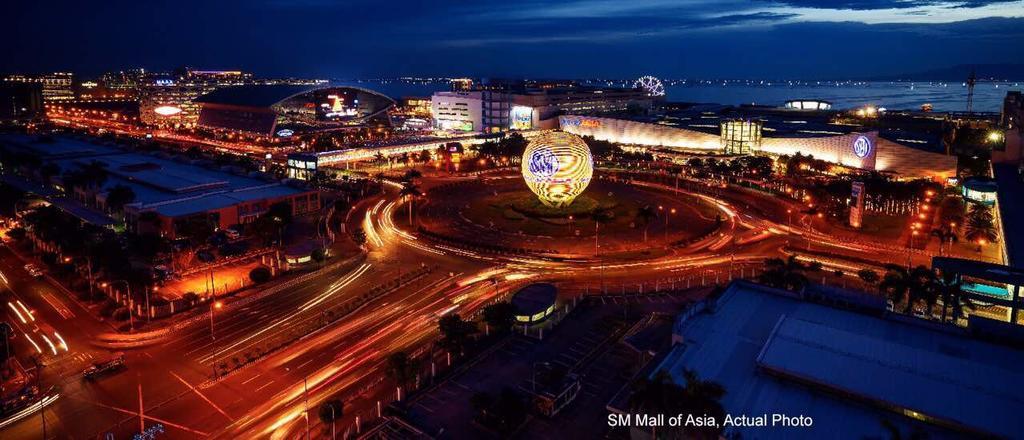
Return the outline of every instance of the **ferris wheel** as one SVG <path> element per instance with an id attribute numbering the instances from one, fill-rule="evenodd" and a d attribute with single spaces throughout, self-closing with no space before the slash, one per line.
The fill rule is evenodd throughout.
<path id="1" fill-rule="evenodd" d="M 665 90 L 663 84 L 657 77 L 649 76 L 643 76 L 636 80 L 634 84 L 634 88 L 641 88 L 646 91 L 648 96 L 657 97 L 665 96 Z"/>

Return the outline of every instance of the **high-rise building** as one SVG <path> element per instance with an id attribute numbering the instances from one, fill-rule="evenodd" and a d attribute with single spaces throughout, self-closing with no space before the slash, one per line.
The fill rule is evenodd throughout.
<path id="1" fill-rule="evenodd" d="M 999 130 L 994 130 L 989 134 L 996 142 L 997 147 L 993 148 L 992 155 L 992 163 L 1020 163 L 1024 157 L 1024 95 L 1019 91 L 1009 91 L 1004 99 L 999 126 Z"/>
<path id="2" fill-rule="evenodd" d="M 9 75 L 3 80 L 10 82 L 33 83 L 39 83 L 42 87 L 42 95 L 45 102 L 52 102 L 69 101 L 75 99 L 75 94 L 73 89 L 74 75 L 69 72 L 54 72 L 54 73 L 35 75 Z"/>
<path id="3" fill-rule="evenodd" d="M 240 71 L 201 70 L 186 69 L 173 73 L 151 73 L 143 75 L 138 87 L 140 118 L 144 124 L 165 128 L 195 127 L 199 119 L 200 105 L 194 101 L 199 97 L 221 88 L 233 86 L 258 84 L 267 85 L 281 84 L 300 85 L 310 85 L 323 83 L 319 80 L 283 79 L 254 79 L 252 73 Z"/>
<path id="4" fill-rule="evenodd" d="M 569 114 L 595 115 L 633 110 L 646 112 L 654 102 L 642 89 L 582 87 L 571 82 L 503 80 L 486 80 L 476 85 L 472 91 L 435 92 L 432 99 L 432 106 L 435 129 L 482 132 L 552 128 L 558 128 L 558 115 Z"/>
<path id="5" fill-rule="evenodd" d="M 0 81 L 0 119 L 7 120 L 26 120 L 31 119 L 42 113 L 43 109 L 42 83 L 32 82 Z"/>
<path id="6" fill-rule="evenodd" d="M 248 84 L 252 81 L 252 74 L 240 71 L 204 71 L 187 69 L 177 73 L 152 73 L 143 75 L 137 79 L 129 79 L 133 81 L 139 81 L 137 86 L 141 120 L 144 124 L 164 128 L 185 128 L 195 126 L 198 120 L 200 107 L 194 100 L 220 87 Z"/>
<path id="7" fill-rule="evenodd" d="M 456 92 L 436 92 L 431 98 L 431 108 L 435 129 L 466 132 L 483 131 L 483 122 L 482 115 L 484 104 L 481 91 L 468 91 Z"/>

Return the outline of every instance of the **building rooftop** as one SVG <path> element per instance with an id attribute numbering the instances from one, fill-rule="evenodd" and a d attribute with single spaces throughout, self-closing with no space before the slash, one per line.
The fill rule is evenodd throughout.
<path id="1" fill-rule="evenodd" d="M 713 312 L 681 315 L 675 330 L 681 341 L 655 370 L 665 370 L 681 384 L 684 369 L 694 370 L 700 377 L 720 382 L 728 392 L 721 401 L 729 415 L 775 413 L 812 416 L 813 426 L 805 428 L 730 428 L 745 438 L 828 438 L 840 431 L 850 438 L 884 435 L 881 420 L 888 419 L 907 432 L 912 425 L 926 430 L 933 438 L 954 438 L 965 435 L 1014 438 L 1024 427 L 1024 420 L 1015 415 L 1024 409 L 1024 399 L 1012 391 L 1024 387 L 1024 376 L 1017 367 L 1024 361 L 1024 352 L 973 339 L 955 329 L 930 327 L 929 323 L 857 313 L 805 301 L 791 294 L 744 282 L 733 283 L 717 301 Z"/>
<path id="2" fill-rule="evenodd" d="M 536 283 L 524 287 L 515 293 L 510 301 L 519 315 L 533 315 L 545 311 L 555 303 L 557 296 L 557 289 L 553 284 L 547 283 Z"/>
<path id="3" fill-rule="evenodd" d="M 269 107 L 281 101 L 293 96 L 322 87 L 317 87 L 305 85 L 279 84 L 272 85 L 246 85 L 220 88 L 198 98 L 194 101 L 200 103 L 210 103 L 249 107 Z"/>
<path id="4" fill-rule="evenodd" d="M 63 171 L 77 168 L 96 161 L 105 165 L 108 175 L 103 185 L 105 190 L 121 185 L 131 188 L 135 196 L 134 204 L 139 206 L 139 210 L 154 210 L 165 216 L 176 217 L 227 207 L 243 202 L 300 194 L 307 191 L 273 181 L 269 181 L 231 173 L 194 164 L 186 160 L 177 160 L 152 154 L 134 152 L 107 145 L 102 145 L 67 137 L 58 137 L 46 142 L 36 142 L 27 136 L 5 136 L 0 141 L 14 146 L 43 154 L 42 159 L 57 164 Z"/>
<path id="5" fill-rule="evenodd" d="M 1009 227 L 1013 225 L 1019 225 L 1024 224 L 1024 182 L 1022 182 L 1020 172 L 1015 164 L 993 164 L 993 170 L 997 187 L 998 212 L 1002 225 L 1004 247 L 1006 251 L 1006 264 L 1017 269 L 1024 269 L 1024 230 L 1019 227 Z"/>

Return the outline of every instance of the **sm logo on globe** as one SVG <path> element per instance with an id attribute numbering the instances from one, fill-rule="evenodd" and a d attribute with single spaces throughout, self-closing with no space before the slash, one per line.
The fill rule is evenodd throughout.
<path id="1" fill-rule="evenodd" d="M 550 178 L 556 174 L 560 168 L 557 156 L 549 148 L 542 148 L 536 150 L 529 156 L 528 169 L 535 178 L 545 179 Z"/>
<path id="2" fill-rule="evenodd" d="M 871 143 L 869 139 L 865 136 L 858 136 L 853 143 L 852 147 L 855 155 L 860 158 L 865 158 L 870 154 L 871 150 Z"/>

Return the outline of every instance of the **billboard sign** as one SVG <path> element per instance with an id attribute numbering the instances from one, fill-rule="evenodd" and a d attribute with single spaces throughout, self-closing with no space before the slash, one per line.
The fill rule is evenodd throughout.
<path id="1" fill-rule="evenodd" d="M 511 110 L 510 128 L 516 130 L 528 130 L 533 128 L 533 108 L 526 106 L 513 106 Z"/>
<path id="2" fill-rule="evenodd" d="M 863 214 L 865 197 L 864 188 L 864 183 L 859 181 L 851 183 L 851 193 L 849 217 L 849 225 L 855 228 L 861 228 L 863 225 Z"/>
<path id="3" fill-rule="evenodd" d="M 600 120 L 583 118 L 574 118 L 570 119 L 564 119 L 564 125 L 569 126 L 576 126 L 584 128 L 600 128 L 602 124 Z"/>

